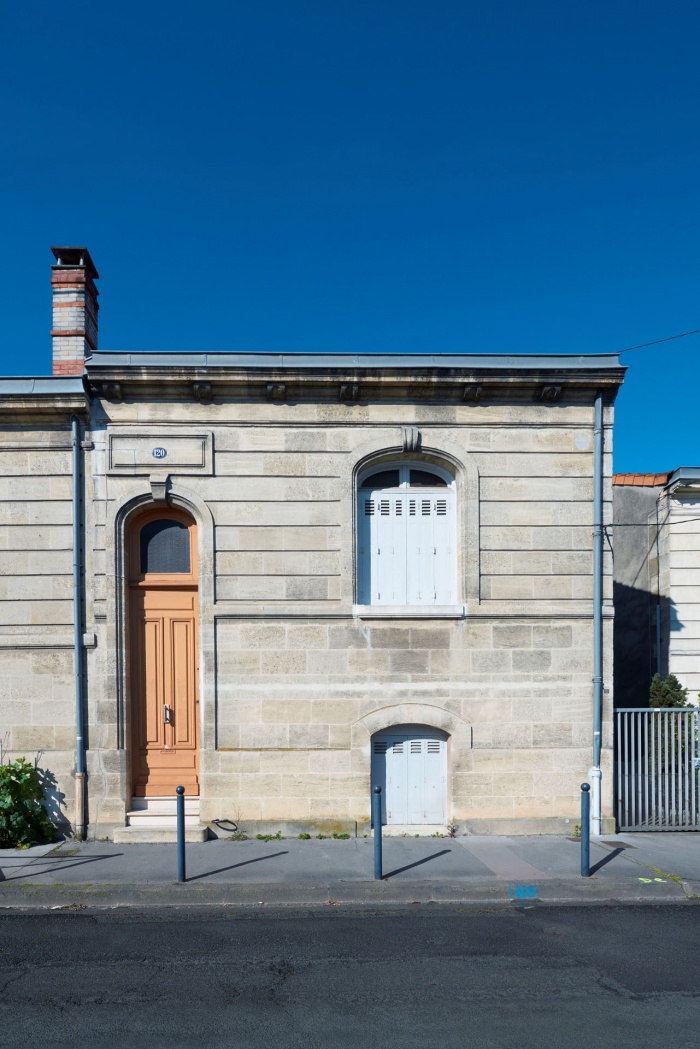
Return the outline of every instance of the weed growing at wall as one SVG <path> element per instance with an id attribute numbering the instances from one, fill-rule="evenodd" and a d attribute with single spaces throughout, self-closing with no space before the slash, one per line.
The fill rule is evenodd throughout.
<path id="1" fill-rule="evenodd" d="M 39 774 L 34 766 L 23 757 L 11 762 L 0 766 L 0 847 L 26 846 L 52 841 L 54 834 L 54 829 L 42 804 L 42 793 Z"/>

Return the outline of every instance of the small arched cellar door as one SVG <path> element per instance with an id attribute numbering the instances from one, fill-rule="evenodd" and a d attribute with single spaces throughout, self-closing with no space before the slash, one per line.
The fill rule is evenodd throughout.
<path id="1" fill-rule="evenodd" d="M 174 797 L 177 785 L 183 785 L 187 795 L 199 795 L 197 591 L 196 525 L 188 515 L 178 510 L 150 511 L 138 518 L 131 531 L 129 558 L 131 703 L 133 794 L 138 797 Z"/>
<path id="2" fill-rule="evenodd" d="M 421 725 L 401 725 L 376 733 L 372 738 L 372 786 L 382 786 L 382 822 L 391 825 L 444 825 L 447 820 L 447 737 L 444 732 Z"/>

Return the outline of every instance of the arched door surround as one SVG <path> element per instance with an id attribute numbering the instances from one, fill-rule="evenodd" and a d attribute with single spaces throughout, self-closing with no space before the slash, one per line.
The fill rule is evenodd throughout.
<path id="1" fill-rule="evenodd" d="M 199 761 L 197 575 L 197 548 L 196 525 L 190 514 L 175 508 L 153 508 L 133 519 L 129 534 L 129 615 L 131 738 L 133 795 L 137 797 L 174 797 L 176 785 L 184 784 L 187 795 L 199 795 Z"/>

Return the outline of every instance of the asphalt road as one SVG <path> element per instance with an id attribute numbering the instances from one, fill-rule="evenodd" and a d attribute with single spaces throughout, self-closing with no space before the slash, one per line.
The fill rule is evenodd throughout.
<path id="1" fill-rule="evenodd" d="M 36 1046 L 159 1049 L 238 1047 L 329 1049 L 337 1047 L 460 1047 L 464 1049 L 615 1049 L 700 1048 L 700 907 L 695 905 L 559 908 L 533 905 L 525 909 L 471 911 L 434 906 L 360 912 L 343 909 L 281 913 L 189 910 L 141 912 L 6 914 L 0 916 L 0 1045 L 17 1049 Z"/>

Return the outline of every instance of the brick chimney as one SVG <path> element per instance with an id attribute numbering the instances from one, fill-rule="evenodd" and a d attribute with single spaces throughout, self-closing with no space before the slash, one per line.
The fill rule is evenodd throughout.
<path id="1" fill-rule="evenodd" d="M 53 375 L 78 375 L 83 374 L 85 359 L 97 350 L 97 334 L 98 292 L 94 282 L 99 276 L 87 249 L 83 247 L 51 247 L 56 263 L 52 266 L 53 324 L 51 333 L 53 348 Z"/>

